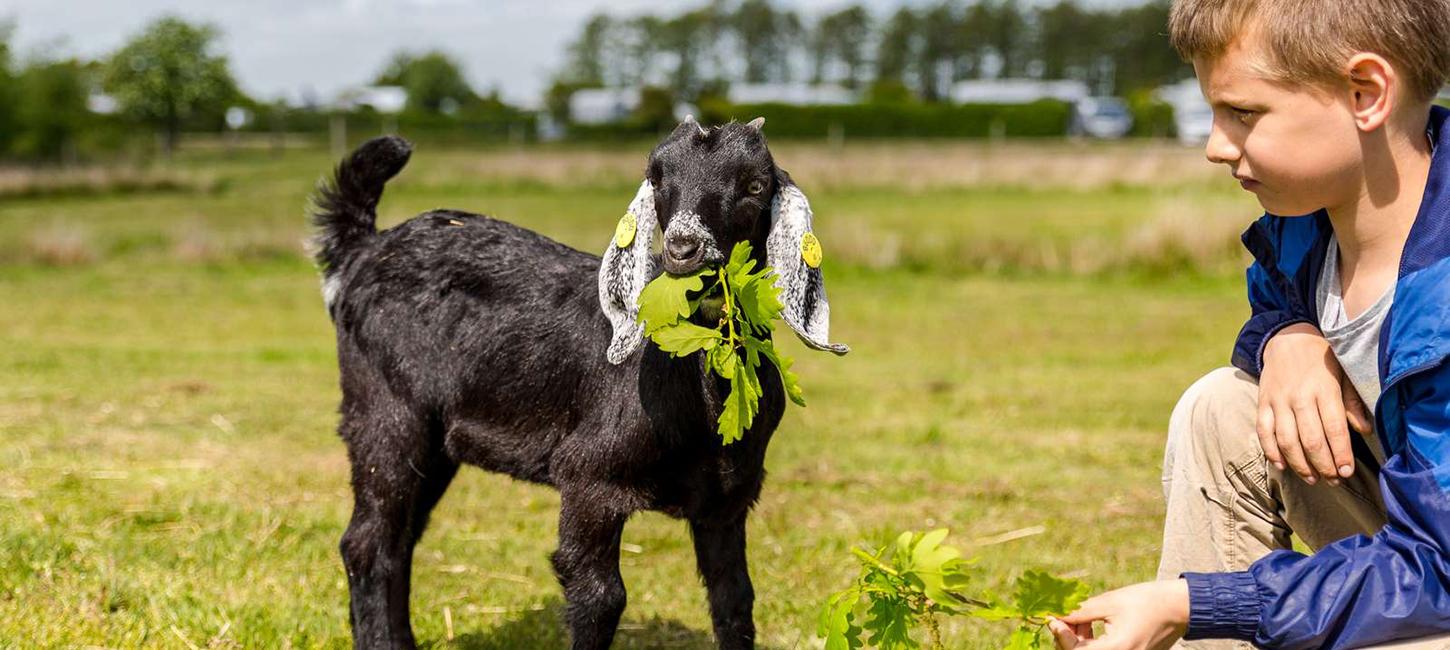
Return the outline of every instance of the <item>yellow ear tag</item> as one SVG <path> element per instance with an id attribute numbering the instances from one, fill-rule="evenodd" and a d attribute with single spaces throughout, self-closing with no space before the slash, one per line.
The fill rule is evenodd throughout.
<path id="1" fill-rule="evenodd" d="M 636 235 L 637 224 L 635 215 L 631 212 L 626 212 L 617 225 L 615 235 L 615 243 L 620 248 L 626 248 L 632 243 Z"/>
<path id="2" fill-rule="evenodd" d="M 823 255 L 821 244 L 815 235 L 811 232 L 805 232 L 801 239 L 801 254 L 805 264 L 812 268 L 819 268 Z"/>

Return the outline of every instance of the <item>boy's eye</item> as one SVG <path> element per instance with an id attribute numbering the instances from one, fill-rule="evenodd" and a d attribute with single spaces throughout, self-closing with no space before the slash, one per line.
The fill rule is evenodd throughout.
<path id="1" fill-rule="evenodd" d="M 1241 122 L 1247 123 L 1247 122 L 1258 113 L 1253 110 L 1230 106 L 1229 108 L 1234 117 Z"/>

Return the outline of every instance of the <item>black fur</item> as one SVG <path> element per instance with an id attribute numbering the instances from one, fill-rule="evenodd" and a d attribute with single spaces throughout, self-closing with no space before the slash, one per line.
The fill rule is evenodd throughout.
<path id="1" fill-rule="evenodd" d="M 321 192 L 315 217 L 317 260 L 324 270 L 336 329 L 343 398 L 339 430 L 351 460 L 355 512 L 340 545 L 351 591 L 351 622 L 357 648 L 413 648 L 408 609 L 411 557 L 428 517 L 462 463 L 556 487 L 562 496 L 558 549 L 551 558 L 566 597 L 568 622 L 574 649 L 608 648 L 627 600 L 618 565 L 622 527 L 634 511 L 656 510 L 688 521 L 720 648 L 753 648 L 753 592 L 746 564 L 745 519 L 761 490 L 765 451 L 784 409 L 784 394 L 773 367 L 760 368 L 764 393 L 754 425 L 739 442 L 722 447 L 714 422 L 728 385 L 703 371 L 702 356 L 673 360 L 649 342 L 619 366 L 605 359 L 612 329 L 599 307 L 596 276 L 601 259 L 487 216 L 444 210 L 430 211 L 384 232 L 374 231 L 375 208 L 385 181 L 401 169 L 411 150 L 406 140 L 383 137 L 363 145 L 338 167 L 335 183 Z M 652 155 L 648 171 L 663 226 L 678 209 L 700 214 L 721 251 L 746 238 L 763 257 L 771 193 L 784 174 L 775 168 L 757 128 L 734 124 L 700 133 L 691 121 L 671 135 Z M 747 191 L 758 178 L 768 184 L 763 196 Z"/>

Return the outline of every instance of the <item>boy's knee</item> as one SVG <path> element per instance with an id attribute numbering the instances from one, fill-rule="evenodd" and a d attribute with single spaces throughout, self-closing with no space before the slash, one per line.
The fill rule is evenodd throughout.
<path id="1" fill-rule="evenodd" d="M 1233 462 L 1245 456 L 1261 453 L 1255 429 L 1257 410 L 1258 385 L 1254 378 L 1236 368 L 1220 368 L 1209 373 L 1190 386 L 1180 399 L 1170 420 L 1168 447 L 1165 464 L 1173 464 L 1185 454 L 1191 454 L 1201 463 L 1211 458 L 1219 460 L 1216 464 Z"/>
<path id="2" fill-rule="evenodd" d="M 1182 401 L 1192 400 L 1193 407 L 1212 416 L 1223 414 L 1236 414 L 1243 411 L 1255 412 L 1257 408 L 1258 384 L 1256 379 L 1239 369 L 1225 366 L 1212 371 L 1201 378 L 1185 392 Z"/>

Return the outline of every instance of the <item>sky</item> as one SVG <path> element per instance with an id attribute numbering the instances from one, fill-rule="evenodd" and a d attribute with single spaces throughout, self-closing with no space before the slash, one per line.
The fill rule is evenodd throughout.
<path id="1" fill-rule="evenodd" d="M 7 0 L 0 1 L 0 19 L 14 22 L 14 43 L 21 56 L 104 57 L 158 16 L 169 13 L 215 25 L 223 34 L 221 45 L 243 90 L 258 98 L 299 100 L 309 96 L 326 101 L 343 89 L 370 82 L 396 51 L 442 49 L 460 60 L 473 86 L 482 93 L 496 88 L 509 102 L 534 105 L 563 61 L 565 47 L 589 15 L 602 10 L 618 16 L 648 13 L 668 15 L 703 4 L 695 1 L 638 0 Z M 851 3 L 845 0 L 777 0 L 777 6 L 790 6 L 810 17 Z M 861 0 L 879 16 L 903 4 L 921 4 L 927 0 Z M 1085 5 L 1128 4 L 1134 0 L 1088 0 Z"/>

